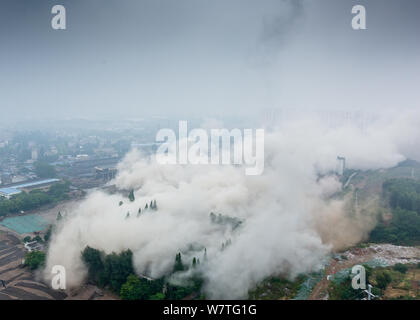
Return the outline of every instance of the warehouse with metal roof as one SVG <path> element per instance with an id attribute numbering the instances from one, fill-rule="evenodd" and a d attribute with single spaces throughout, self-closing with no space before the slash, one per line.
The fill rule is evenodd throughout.
<path id="1" fill-rule="evenodd" d="M 58 179 L 45 179 L 43 180 L 31 181 L 14 185 L 11 185 L 0 189 L 0 196 L 4 197 L 8 199 L 13 196 L 19 194 L 24 190 L 29 190 L 46 187 L 56 182 L 57 182 L 61 181 Z"/>

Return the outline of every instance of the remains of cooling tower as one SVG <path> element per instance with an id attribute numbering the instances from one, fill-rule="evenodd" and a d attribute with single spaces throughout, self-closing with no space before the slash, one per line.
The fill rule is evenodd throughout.
<path id="1" fill-rule="evenodd" d="M 337 156 L 338 165 L 337 166 L 337 171 L 338 175 L 342 176 L 344 174 L 345 168 L 346 159 L 345 157 Z"/>

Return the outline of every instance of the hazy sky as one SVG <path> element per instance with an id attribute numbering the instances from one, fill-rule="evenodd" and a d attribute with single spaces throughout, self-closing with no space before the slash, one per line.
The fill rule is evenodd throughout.
<path id="1" fill-rule="evenodd" d="M 420 95 L 420 2 L 415 0 L 211 0 L 57 0 L 0 0 L 0 102 L 1 120 L 7 121 L 20 117 L 92 117 L 96 115 L 141 116 L 154 114 L 229 115 L 257 114 L 267 108 L 370 110 L 413 108 L 419 107 Z M 367 10 L 367 30 L 355 31 L 351 28 L 351 9 L 354 4 L 364 4 Z M 52 30 L 51 25 L 51 7 L 56 4 L 65 5 L 67 12 L 67 30 Z"/>

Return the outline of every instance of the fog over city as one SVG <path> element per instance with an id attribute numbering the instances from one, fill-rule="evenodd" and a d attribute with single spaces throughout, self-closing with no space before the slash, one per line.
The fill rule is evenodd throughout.
<path id="1" fill-rule="evenodd" d="M 51 1 L 4 0 L 1 4 L 0 17 L 1 63 L 0 86 L 2 90 L 2 122 L 12 119 L 87 117 L 93 118 L 104 116 L 125 118 L 152 115 L 198 116 L 257 115 L 265 108 L 277 108 L 299 110 L 374 110 L 380 112 L 385 108 L 416 108 L 419 98 L 417 90 L 420 46 L 418 36 L 420 6 L 417 1 L 344 1 L 322 0 L 315 1 L 295 0 L 163 1 L 61 1 L 67 10 L 66 30 L 52 30 L 51 25 L 51 7 L 56 3 Z M 358 32 L 351 28 L 351 8 L 357 4 L 365 5 L 367 12 L 367 29 Z"/>
<path id="2" fill-rule="evenodd" d="M 68 196 L 50 202 L 63 204 L 50 232 L 44 265 L 35 272 L 37 281 L 51 282 L 53 265 L 65 266 L 68 289 L 80 288 L 92 274 L 82 254 L 87 246 L 100 251 L 103 256 L 131 250 L 133 273 L 149 281 L 164 279 L 172 286 L 188 286 L 196 276 L 203 280 L 200 293 L 209 299 L 247 299 L 251 291 L 266 279 L 278 276 L 293 282 L 300 276 L 321 270 L 332 255 L 372 240 L 372 230 L 383 224 L 382 214 L 392 212 L 384 203 L 382 185 L 389 178 L 416 178 L 418 167 L 409 161 L 420 161 L 420 84 L 419 1 L 352 0 L 346 1 L 322 0 L 186 0 L 60 1 L 66 9 L 66 30 L 51 29 L 51 8 L 56 1 L 3 0 L 0 5 L 0 174 L 7 201 L 14 201 L 10 190 L 25 193 L 18 184 L 41 177 L 40 163 L 54 171 L 54 177 L 69 184 Z M 189 121 L 189 129 L 264 129 L 264 170 L 257 176 L 246 175 L 242 164 L 183 164 L 163 165 L 156 160 L 156 135 L 161 128 L 177 129 L 181 120 Z M 366 6 L 367 30 L 352 29 L 352 7 L 359 4 Z M 181 253 L 185 268 L 176 271 L 175 259 Z M 7 214 L 28 212 L 11 207 Z M 397 176 L 392 169 L 408 168 Z"/>

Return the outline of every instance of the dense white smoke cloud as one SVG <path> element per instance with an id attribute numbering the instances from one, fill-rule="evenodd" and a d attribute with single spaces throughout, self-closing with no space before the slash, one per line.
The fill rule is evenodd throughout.
<path id="1" fill-rule="evenodd" d="M 200 257 L 202 270 L 206 279 L 205 290 L 209 298 L 243 298 L 251 287 L 266 277 L 275 274 L 294 275 L 316 269 L 329 251 L 354 244 L 361 240 L 375 224 L 371 216 L 349 217 L 345 209 L 345 201 L 331 200 L 329 196 L 340 189 L 341 185 L 333 175 L 327 174 L 336 168 L 336 155 L 344 155 L 353 169 L 374 169 L 393 166 L 404 159 L 407 151 L 414 155 L 410 147 L 420 135 L 415 123 L 415 114 L 378 120 L 363 130 L 351 125 L 335 128 L 327 127 L 312 117 L 288 122 L 272 133 L 266 133 L 265 146 L 265 170 L 262 176 L 245 176 L 243 168 L 230 166 L 192 165 L 160 165 L 144 157 L 137 151 L 130 152 L 119 166 L 119 173 L 114 183 L 121 190 L 135 189 L 135 201 L 131 202 L 120 195 L 108 195 L 100 191 L 92 192 L 63 222 L 54 236 L 49 250 L 46 273 L 57 263 L 66 267 L 69 286 L 79 285 L 87 273 L 79 256 L 86 245 L 109 252 L 130 248 L 134 254 L 134 265 L 137 273 L 157 278 L 172 270 L 176 252 L 183 251 L 183 261 L 190 264 L 193 257 Z M 210 211 L 241 219 L 243 223 L 237 229 L 212 223 L 209 217 Z M 138 209 L 157 199 L 158 211 L 149 211 L 136 218 Z M 230 239 L 232 243 L 221 251 L 222 243 Z M 203 248 L 207 248 L 207 262 L 204 263 Z M 119 207 L 120 199 L 125 202 Z M 131 216 L 126 219 L 127 211 Z"/>

